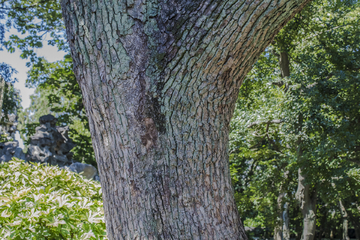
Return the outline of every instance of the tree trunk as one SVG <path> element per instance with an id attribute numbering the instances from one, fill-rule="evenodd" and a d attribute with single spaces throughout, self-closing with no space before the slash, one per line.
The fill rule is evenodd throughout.
<path id="1" fill-rule="evenodd" d="M 334 233 L 336 230 L 336 226 L 334 230 L 334 224 L 333 224 L 336 212 L 334 209 L 331 214 L 331 223 L 329 236 L 331 240 L 334 239 L 335 235 L 334 237 L 335 233 Z"/>
<path id="2" fill-rule="evenodd" d="M 289 215 L 289 211 L 288 206 L 289 208 L 289 203 L 287 202 L 285 203 L 284 204 L 284 209 L 282 215 L 282 240 L 290 240 L 290 235 L 289 220 L 290 222 Z M 280 60 L 279 62 L 282 75 L 282 78 L 290 76 L 290 64 L 288 58 L 288 53 L 286 52 L 281 52 L 280 55 Z M 285 179 L 288 179 L 288 172 L 286 172 L 285 177 Z"/>
<path id="3" fill-rule="evenodd" d="M 281 185 L 280 188 L 279 195 L 277 201 L 277 218 L 276 225 L 274 229 L 274 240 L 283 240 L 283 223 L 284 225 L 283 216 L 283 201 L 285 194 L 284 190 L 283 189 L 283 185 Z"/>
<path id="4" fill-rule="evenodd" d="M 339 206 L 343 222 L 342 227 L 342 240 L 350 240 L 349 236 L 348 235 L 348 222 L 349 222 L 348 218 L 348 214 L 345 207 L 344 206 L 340 198 L 339 200 Z"/>
<path id="5" fill-rule="evenodd" d="M 313 240 L 315 236 L 316 224 L 316 198 L 317 196 L 316 189 L 312 189 L 309 183 L 306 183 L 306 174 L 302 173 L 302 169 L 299 167 L 298 174 L 298 188 L 296 194 L 296 198 L 299 202 L 303 217 L 303 230 L 301 240 Z"/>
<path id="6" fill-rule="evenodd" d="M 356 237 L 357 240 L 360 240 L 360 219 L 359 214 L 358 212 L 355 216 L 351 211 L 348 212 L 349 216 L 349 219 L 353 226 L 355 231 Z"/>
<path id="7" fill-rule="evenodd" d="M 0 121 L 1 121 L 3 116 L 2 111 L 3 102 L 5 90 L 5 81 L 1 75 L 0 78 Z"/>
<path id="8" fill-rule="evenodd" d="M 290 239 L 289 218 L 288 208 L 288 204 L 286 201 L 284 204 L 285 193 L 284 185 L 287 183 L 282 183 L 280 187 L 279 193 L 277 201 L 277 213 L 278 215 L 277 220 L 277 224 L 274 229 L 274 240 L 288 240 Z M 284 174 L 284 179 L 288 179 L 288 172 L 287 170 Z"/>
<path id="9" fill-rule="evenodd" d="M 221 0 L 188 1 L 170 0 L 122 0 L 118 1 L 102 0 L 62 0 L 62 8 L 76 76 L 82 91 L 100 175 L 103 194 L 106 225 L 109 239 L 247 239 L 234 200 L 228 165 L 228 143 L 229 123 L 232 116 L 240 85 L 253 64 L 281 27 L 303 7 L 308 0 L 259 1 Z"/>
<path id="10" fill-rule="evenodd" d="M 287 201 L 284 205 L 283 218 L 283 229 L 282 227 L 283 234 L 283 240 L 290 240 L 290 236 L 289 219 L 290 221 L 289 214 L 289 204 Z"/>
<path id="11" fill-rule="evenodd" d="M 283 78 L 286 77 L 290 76 L 290 66 L 288 54 L 287 52 L 280 52 L 279 64 L 280 66 L 281 71 L 281 75 Z"/>
<path id="12" fill-rule="evenodd" d="M 285 193 L 283 187 L 283 183 L 280 188 L 279 197 L 278 195 L 277 203 L 278 219 L 277 224 L 274 229 L 274 240 L 288 240 L 290 237 L 289 222 L 288 213 L 288 209 L 286 208 L 285 207 L 283 211 L 283 205 L 287 206 L 288 203 L 283 204 L 283 199 L 285 195 Z M 281 52 L 280 55 L 279 60 L 279 64 L 281 71 L 282 75 L 282 78 L 290 76 L 290 64 L 288 60 L 288 56 L 287 52 Z M 288 171 L 284 173 L 284 179 L 288 179 Z M 282 86 L 283 82 L 281 82 Z M 286 166 L 282 167 L 285 168 Z"/>

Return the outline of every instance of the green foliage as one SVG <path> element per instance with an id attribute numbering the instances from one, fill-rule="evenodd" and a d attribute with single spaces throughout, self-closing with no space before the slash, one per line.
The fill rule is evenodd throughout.
<path id="1" fill-rule="evenodd" d="M 15 90 L 13 83 L 7 82 L 5 82 L 4 87 L 3 85 L 4 89 L 2 99 L 3 99 L 2 104 L 0 107 L 0 113 L 2 114 L 0 120 L 0 124 L 3 128 L 9 120 L 9 115 L 11 114 L 15 114 L 21 110 L 21 104 L 20 106 L 21 101 L 19 92 L 16 88 Z M 13 141 L 12 137 L 8 136 L 8 134 L 4 132 L 0 131 L 0 142 L 6 142 Z"/>
<path id="2" fill-rule="evenodd" d="M 80 175 L 74 173 L 54 166 L 47 166 L 39 164 L 25 163 L 22 160 L 14 159 L 12 161 L 0 163 L 0 239 L 34 239 L 39 240 L 44 239 L 106 239 L 101 187 L 99 183 L 92 180 L 83 179 Z"/>
<path id="3" fill-rule="evenodd" d="M 21 104 L 20 106 L 21 100 L 19 90 L 15 89 L 13 84 L 11 83 L 5 83 L 4 88 L 3 104 L 2 107 L 3 118 L 1 119 L 1 123 L 2 123 L 8 119 L 8 117 L 7 119 L 8 114 L 16 114 L 21 108 Z"/>
<path id="4" fill-rule="evenodd" d="M 22 51 L 21 58 L 30 58 L 30 62 L 37 63 L 39 59 L 35 51 L 36 48 L 42 48 L 44 37 L 50 36 L 50 40 L 48 40 L 48 44 L 55 46 L 62 50 L 66 50 L 67 46 L 64 35 L 65 35 L 65 30 L 62 18 L 60 2 L 57 0 L 53 1 L 35 0 L 5 0 L 1 2 L 2 6 L 2 12 L 5 16 L 6 22 L 3 26 L 4 31 L 13 27 L 18 30 L 18 32 L 26 35 L 22 37 L 14 34 L 10 36 L 8 41 L 4 41 L 3 44 L 10 52 L 14 52 L 16 48 L 20 49 Z"/>
<path id="5" fill-rule="evenodd" d="M 260 58 L 242 85 L 231 125 L 230 142 L 230 167 L 236 170 L 237 175 L 232 177 L 236 193 L 235 195 L 240 214 L 244 220 L 244 224 L 249 227 L 264 227 L 273 228 L 276 223 L 276 202 L 278 195 L 280 186 L 283 182 L 283 172 L 285 172 L 287 165 L 294 157 L 292 152 L 288 150 L 284 141 L 284 137 L 285 133 L 282 128 L 285 115 L 284 107 L 288 96 L 283 87 L 279 87 L 277 83 L 283 80 L 279 77 L 278 60 L 272 53 L 275 49 L 270 46 Z"/>
<path id="6" fill-rule="evenodd" d="M 352 161 L 360 159 L 360 131 L 359 127 L 360 111 L 359 99 L 360 69 L 360 38 L 360 10 L 358 2 L 347 1 L 317 1 L 309 5 L 288 24 L 275 39 L 274 44 L 268 48 L 255 65 L 242 85 L 231 126 L 230 143 L 230 165 L 239 210 L 246 226 L 263 226 L 272 227 L 276 225 L 277 210 L 276 205 L 278 196 L 281 192 L 285 194 L 284 201 L 290 204 L 290 221 L 293 232 L 300 227 L 301 214 L 294 199 L 297 186 L 297 171 L 300 167 L 307 175 L 307 182 L 318 189 L 319 201 L 318 213 L 323 222 L 318 222 L 322 227 L 331 222 L 337 225 L 327 211 L 336 211 L 339 215 L 337 202 L 341 199 L 348 204 L 348 211 L 355 211 L 351 203 L 359 201 L 359 187 Z M 288 54 L 290 61 L 290 77 L 281 78 L 279 63 L 280 52 Z"/>

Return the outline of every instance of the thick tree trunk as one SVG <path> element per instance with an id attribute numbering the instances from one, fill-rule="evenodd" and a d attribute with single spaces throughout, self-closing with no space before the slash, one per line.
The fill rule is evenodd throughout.
<path id="1" fill-rule="evenodd" d="M 299 167 L 298 174 L 298 188 L 296 194 L 296 198 L 299 202 L 303 217 L 303 230 L 301 240 L 313 240 L 315 236 L 316 224 L 316 200 L 317 196 L 316 189 L 312 189 L 309 183 L 306 183 L 306 176 Z"/>
<path id="2" fill-rule="evenodd" d="M 62 0 L 62 8 L 74 65 L 74 71 L 82 90 L 102 185 L 107 232 L 110 239 L 246 239 L 234 200 L 228 165 L 228 140 L 229 126 L 241 82 L 257 58 L 285 23 L 306 4 L 307 0 L 257 1 L 219 0 L 190 1 L 170 0 L 124 0 L 120 1 L 100 0 Z"/>

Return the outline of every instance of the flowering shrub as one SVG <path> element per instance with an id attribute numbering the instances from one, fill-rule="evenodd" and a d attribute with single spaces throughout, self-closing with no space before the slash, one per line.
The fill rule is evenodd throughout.
<path id="1" fill-rule="evenodd" d="M 101 188 L 99 183 L 92 180 L 86 180 L 79 175 L 69 171 L 63 170 L 56 166 L 47 166 L 39 164 L 30 164 L 18 159 L 14 159 L 6 163 L 0 163 L 0 239 L 34 239 L 39 240 L 44 239 L 106 239 L 106 232 L 105 228 Z"/>

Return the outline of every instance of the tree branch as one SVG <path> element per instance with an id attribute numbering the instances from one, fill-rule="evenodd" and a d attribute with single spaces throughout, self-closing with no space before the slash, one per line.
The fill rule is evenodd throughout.
<path id="1" fill-rule="evenodd" d="M 344 159 L 346 160 L 354 163 L 360 166 L 360 160 L 355 159 L 351 159 L 347 158 L 348 159 Z"/>
<path id="2" fill-rule="evenodd" d="M 276 120 L 266 121 L 268 122 L 263 122 L 257 121 L 249 124 L 251 125 L 247 126 L 247 128 L 250 128 L 257 125 L 265 124 L 269 125 L 270 124 L 279 124 L 283 122 L 283 121 L 279 119 L 274 119 Z"/>

